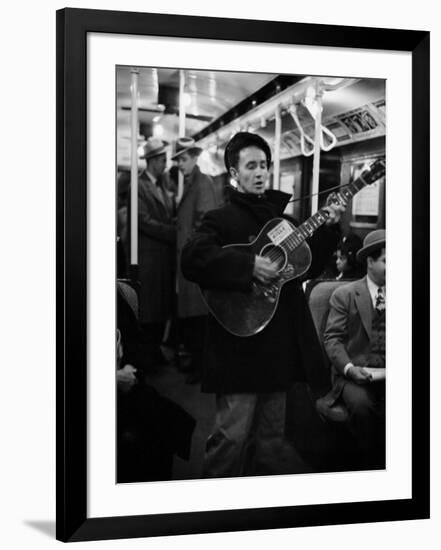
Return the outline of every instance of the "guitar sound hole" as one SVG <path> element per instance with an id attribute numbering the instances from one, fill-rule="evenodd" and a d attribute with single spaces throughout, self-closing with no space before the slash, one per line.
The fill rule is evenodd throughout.
<path id="1" fill-rule="evenodd" d="M 279 246 L 272 244 L 268 244 L 263 247 L 260 254 L 265 257 L 269 258 L 272 262 L 276 263 L 278 271 L 282 271 L 285 267 L 287 263 L 287 257 L 285 251 Z"/>

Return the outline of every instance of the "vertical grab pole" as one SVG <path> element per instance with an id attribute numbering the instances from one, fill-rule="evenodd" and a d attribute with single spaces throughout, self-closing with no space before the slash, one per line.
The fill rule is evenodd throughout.
<path id="1" fill-rule="evenodd" d="M 321 138 L 322 104 L 322 92 L 317 85 L 315 98 L 316 102 L 315 130 L 314 143 L 313 170 L 312 185 L 311 192 L 312 196 L 311 205 L 311 216 L 318 211 L 318 198 L 319 186 L 320 164 Z"/>
<path id="2" fill-rule="evenodd" d="M 131 280 L 135 283 L 138 279 L 138 150 L 138 86 L 139 70 L 133 67 L 131 70 L 131 160 L 131 176 L 130 199 L 130 271 L 129 275 Z"/>
<path id="3" fill-rule="evenodd" d="M 180 75 L 179 84 L 179 137 L 185 137 L 185 123 L 186 119 L 185 102 L 185 71 L 180 69 L 179 77 Z M 184 176 L 180 171 L 178 174 L 178 189 L 176 199 L 178 205 L 183 195 L 184 187 Z"/>
<path id="4" fill-rule="evenodd" d="M 281 130 L 281 110 L 280 105 L 277 105 L 275 113 L 275 136 L 274 157 L 273 180 L 273 188 L 280 190 L 280 152 Z"/>
<path id="5" fill-rule="evenodd" d="M 186 114 L 185 107 L 185 71 L 181 69 L 179 73 L 179 124 L 178 133 L 179 137 L 185 137 Z M 178 186 L 176 198 L 176 212 L 182 198 L 184 190 L 184 175 L 178 170 Z M 178 265 L 178 270 L 176 271 L 175 284 L 176 297 L 179 295 L 179 282 L 178 271 L 180 268 Z M 177 323 L 177 335 L 175 336 L 177 344 L 181 338 L 179 323 Z M 176 359 L 179 367 L 181 359 L 180 354 L 176 353 Z M 176 306 L 176 310 L 172 317 L 177 317 L 177 303 Z M 170 327 L 170 324 L 168 324 L 167 331 Z"/>

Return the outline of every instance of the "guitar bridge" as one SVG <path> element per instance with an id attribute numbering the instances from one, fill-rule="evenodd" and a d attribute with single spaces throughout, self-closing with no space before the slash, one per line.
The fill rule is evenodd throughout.
<path id="1" fill-rule="evenodd" d="M 280 274 L 280 278 L 283 280 L 287 280 L 292 278 L 295 274 L 295 270 L 292 264 L 288 263 L 287 264 Z"/>

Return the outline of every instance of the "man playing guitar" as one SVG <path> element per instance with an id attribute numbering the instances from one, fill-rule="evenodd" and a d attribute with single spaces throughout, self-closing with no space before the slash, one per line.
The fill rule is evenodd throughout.
<path id="1" fill-rule="evenodd" d="M 208 477 L 227 477 L 254 474 L 282 473 L 280 463 L 283 458 L 286 392 L 295 381 L 308 379 L 321 364 L 320 348 L 309 309 L 299 280 L 288 280 L 280 290 L 277 305 L 269 321 L 252 334 L 244 336 L 227 329 L 213 314 L 209 316 L 206 334 L 204 369 L 202 391 L 216 393 L 216 415 L 213 429 L 207 442 L 203 476 Z M 271 163 L 271 150 L 266 141 L 256 134 L 241 132 L 232 137 L 225 150 L 225 162 L 228 173 L 236 182 L 237 190 L 232 191 L 230 202 L 220 208 L 207 213 L 197 231 L 183 249 L 181 264 L 184 276 L 205 289 L 249 297 L 258 287 L 266 297 L 266 291 L 281 275 L 280 267 L 270 254 L 253 254 L 249 248 L 228 246 L 239 243 L 250 243 L 268 221 L 282 216 L 290 196 L 280 191 L 266 189 Z M 336 247 L 339 237 L 335 224 L 339 221 L 345 202 L 344 197 L 339 205 L 325 206 L 326 222 L 307 240 L 312 252 L 312 262 L 304 278 L 311 278 L 319 275 Z M 285 230 L 282 225 L 276 227 L 274 239 Z M 247 307 L 244 302 L 243 309 L 245 315 Z"/>

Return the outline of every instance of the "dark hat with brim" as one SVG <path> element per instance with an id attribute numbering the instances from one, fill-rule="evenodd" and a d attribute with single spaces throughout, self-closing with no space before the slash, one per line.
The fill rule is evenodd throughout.
<path id="1" fill-rule="evenodd" d="M 386 235 L 384 229 L 379 229 L 373 231 L 366 235 L 363 242 L 363 246 L 357 253 L 357 260 L 362 261 L 366 259 L 370 254 L 380 249 L 385 248 L 386 244 Z"/>
<path id="2" fill-rule="evenodd" d="M 176 145 L 176 150 L 173 156 L 172 155 L 172 160 L 176 160 L 179 156 L 186 152 L 187 152 L 193 155 L 200 155 L 203 149 L 195 145 L 195 139 L 187 137 L 182 137 L 177 140 Z"/>

